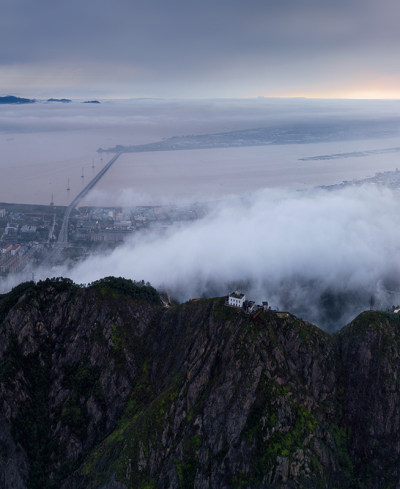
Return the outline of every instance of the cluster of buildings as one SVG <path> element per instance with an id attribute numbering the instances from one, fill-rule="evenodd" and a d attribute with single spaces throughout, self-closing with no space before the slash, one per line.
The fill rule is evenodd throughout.
<path id="1" fill-rule="evenodd" d="M 204 216 L 206 211 L 203 206 L 196 204 L 191 205 L 179 206 L 138 206 L 131 209 L 116 207 L 98 208 L 100 207 L 82 207 L 70 218 L 69 238 L 71 242 L 89 245 L 92 243 L 104 243 L 113 244 L 123 241 L 130 233 L 144 229 L 151 228 L 165 228 L 175 222 L 194 220 Z"/>
<path id="2" fill-rule="evenodd" d="M 362 179 L 356 180 L 345 180 L 341 183 L 332 185 L 324 186 L 319 187 L 326 190 L 334 190 L 351 186 L 361 186 L 366 184 L 370 185 L 374 185 L 383 186 L 390 188 L 396 191 L 400 191 L 400 171 L 397 167 L 395 171 L 390 171 L 378 172 L 373 176 Z"/>
<path id="3" fill-rule="evenodd" d="M 33 206 L 18 204 L 2 204 L 8 207 L 0 208 L 0 243 L 13 242 L 27 243 L 31 241 L 36 241 L 41 242 L 48 241 L 57 222 L 60 224 L 65 208 L 58 209 L 47 206 Z"/>
<path id="4" fill-rule="evenodd" d="M 29 265 L 35 264 L 46 257 L 46 248 L 51 248 L 51 243 L 55 238 L 51 240 L 57 221 L 60 222 L 64 209 L 57 210 L 48 206 L 29 205 L 17 204 L 2 204 L 0 211 L 0 275 L 4 276 L 10 274 L 19 272 Z"/>
<path id="5" fill-rule="evenodd" d="M 1 246 L 0 251 L 0 274 L 5 275 L 11 273 L 15 273 L 21 271 L 41 248 L 39 244 L 32 246 L 23 246 L 20 244 L 16 244 L 8 243 Z"/>
<path id="6" fill-rule="evenodd" d="M 132 223 L 122 211 L 122 209 L 112 208 L 80 208 L 78 212 L 70 219 L 69 238 L 71 242 L 79 243 L 88 245 L 99 242 L 108 243 L 117 243 L 123 241 L 128 234 L 134 230 Z"/>
<path id="7" fill-rule="evenodd" d="M 226 305 L 237 308 L 241 309 L 248 313 L 253 313 L 259 310 L 271 311 L 271 307 L 269 306 L 267 301 L 263 301 L 261 305 L 257 304 L 253 301 L 246 300 L 246 296 L 239 290 L 237 290 L 229 294 L 228 299 Z"/>
<path id="8" fill-rule="evenodd" d="M 194 204 L 187 205 L 149 206 L 137 206 L 132 208 L 112 207 L 82 207 L 74 209 L 69 220 L 68 239 L 69 245 L 60 256 L 60 261 L 69 260 L 77 261 L 88 252 L 91 247 L 96 247 L 100 244 L 109 247 L 114 247 L 123 241 L 133 232 L 149 229 L 163 229 L 177 222 L 190 221 L 203 217 L 207 211 L 206 205 Z M 47 260 L 54 260 L 53 251 L 54 244 L 61 228 L 66 208 L 52 205 L 47 206 L 3 203 L 0 207 L 0 276 L 18 272 L 28 266 L 32 268 L 41 262 L 46 263 Z"/>

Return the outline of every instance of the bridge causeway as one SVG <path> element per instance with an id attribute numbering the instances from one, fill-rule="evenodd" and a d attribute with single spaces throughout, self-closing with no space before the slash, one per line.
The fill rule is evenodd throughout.
<path id="1" fill-rule="evenodd" d="M 68 247 L 68 233 L 69 221 L 72 210 L 77 207 L 80 202 L 94 187 L 111 167 L 123 152 L 120 152 L 113 156 L 113 157 L 95 176 L 86 186 L 72 201 L 68 206 L 65 212 L 60 232 L 55 247 L 60 248 L 64 248 Z"/>

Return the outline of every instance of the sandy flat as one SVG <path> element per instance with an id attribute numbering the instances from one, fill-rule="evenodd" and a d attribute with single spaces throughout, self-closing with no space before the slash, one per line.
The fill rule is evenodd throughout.
<path id="1" fill-rule="evenodd" d="M 302 189 L 313 186 L 335 184 L 347 180 L 358 179 L 373 175 L 379 171 L 394 170 L 399 164 L 399 153 L 372 155 L 339 159 L 302 161 L 299 159 L 305 157 L 362 150 L 377 149 L 400 146 L 400 139 L 357 141 L 341 143 L 330 143 L 215 149 L 123 154 L 85 200 L 85 204 L 105 202 L 109 205 L 157 204 L 179 200 L 192 201 L 208 200 L 234 194 L 241 194 L 262 188 L 279 187 Z"/>

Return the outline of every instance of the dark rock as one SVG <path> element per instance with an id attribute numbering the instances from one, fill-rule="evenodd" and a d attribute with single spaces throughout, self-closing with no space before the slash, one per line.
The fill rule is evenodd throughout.
<path id="1" fill-rule="evenodd" d="M 289 314 L 259 311 L 252 316 L 224 305 L 224 298 L 197 300 L 167 309 L 153 289 L 111 277 L 86 288 L 58 279 L 21 288 L 0 299 L 0 431 L 0 486 L 7 488 L 83 488 L 124 489 L 132 487 L 177 488 L 357 488 L 377 489 L 397 486 L 400 476 L 400 388 L 399 384 L 400 320 L 397 315 L 375 312 L 364 313 L 336 335 L 331 335 Z"/>

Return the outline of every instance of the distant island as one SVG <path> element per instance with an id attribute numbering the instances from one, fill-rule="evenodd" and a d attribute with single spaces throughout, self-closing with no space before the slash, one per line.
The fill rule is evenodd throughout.
<path id="1" fill-rule="evenodd" d="M 63 98 L 61 99 L 51 98 L 46 101 L 48 102 L 54 102 L 67 103 L 71 103 L 72 101 L 71 99 L 67 99 Z"/>
<path id="2" fill-rule="evenodd" d="M 34 103 L 37 101 L 34 99 L 30 99 L 13 96 L 3 96 L 5 97 L 0 97 L 0 104 L 23 104 Z"/>
<path id="3" fill-rule="evenodd" d="M 46 100 L 41 100 L 31 99 L 14 96 L 9 95 L 7 96 L 0 97 L 0 104 L 27 104 L 39 102 L 44 103 L 72 103 L 72 100 L 67 98 L 49 98 Z M 101 102 L 97 100 L 88 100 L 81 103 L 90 104 L 100 104 Z"/>
<path id="4" fill-rule="evenodd" d="M 118 145 L 107 149 L 99 148 L 98 153 L 106 152 L 115 153 L 126 152 L 174 151 L 183 150 L 243 147 L 289 144 L 305 144 L 338 141 L 394 137 L 400 131 L 400 118 L 387 123 L 378 120 L 364 121 L 343 121 L 339 123 L 334 122 L 327 124 L 308 122 L 301 124 L 279 124 L 256 128 L 231 131 L 219 133 L 199 134 L 192 134 L 181 136 L 174 136 L 160 141 L 138 145 L 132 145 L 128 146 Z M 307 158 L 311 160 L 335 158 L 342 155 L 326 155 Z M 385 153 L 397 151 L 397 148 L 389 150 L 380 150 Z M 360 156 L 351 152 L 350 156 Z"/>

